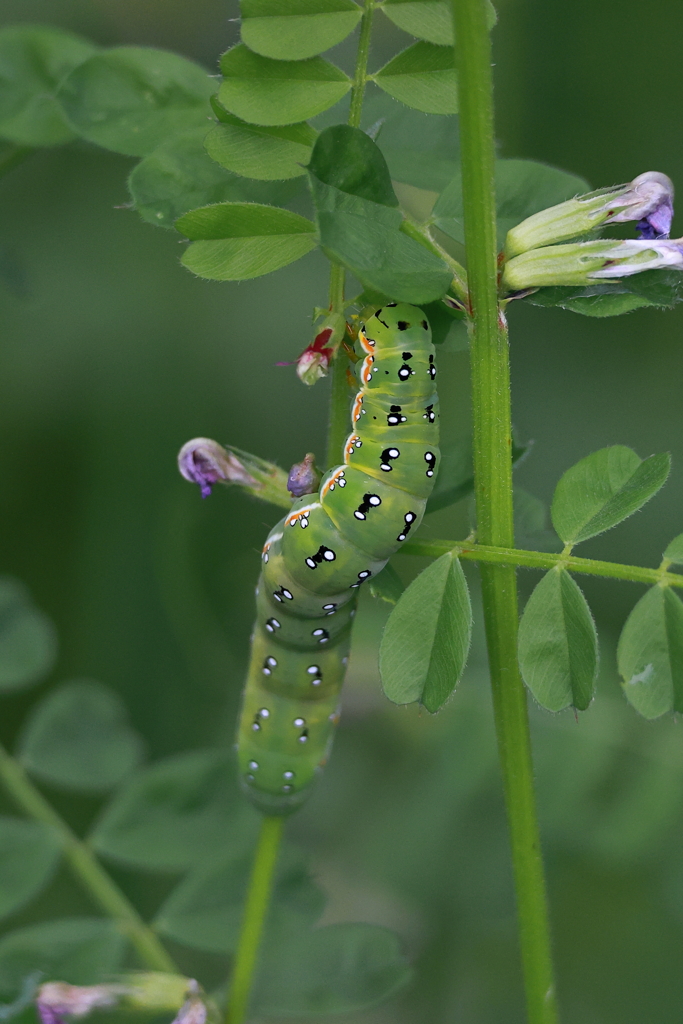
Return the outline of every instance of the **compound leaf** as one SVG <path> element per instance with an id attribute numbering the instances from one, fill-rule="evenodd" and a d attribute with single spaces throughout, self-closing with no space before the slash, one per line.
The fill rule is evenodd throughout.
<path id="1" fill-rule="evenodd" d="M 377 85 L 391 96 L 410 107 L 430 114 L 453 114 L 458 112 L 457 80 L 453 47 L 419 41 L 397 55 L 372 77 Z"/>
<path id="2" fill-rule="evenodd" d="M 8 817 L 0 817 L 0 917 L 5 917 L 24 906 L 48 884 L 60 860 L 61 848 L 58 836 L 52 829 L 43 823 Z"/>
<path id="3" fill-rule="evenodd" d="M 318 56 L 300 61 L 273 60 L 253 52 L 243 44 L 239 44 L 222 55 L 220 67 L 224 77 L 218 93 L 219 102 L 230 112 L 245 121 L 260 125 L 286 125 L 304 121 L 336 104 L 351 88 L 351 80 L 341 70 Z"/>
<path id="4" fill-rule="evenodd" d="M 232 115 L 228 115 L 206 135 L 205 145 L 207 154 L 221 166 L 239 175 L 260 180 L 279 180 L 293 178 L 304 175 L 317 134 L 315 130 L 305 122 L 278 127 L 265 127 L 249 124 Z"/>
<path id="5" fill-rule="evenodd" d="M 241 0 L 241 39 L 251 50 L 266 57 L 282 60 L 301 60 L 321 53 L 345 39 L 353 30 L 360 20 L 362 13 L 358 5 L 351 0 Z"/>
<path id="6" fill-rule="evenodd" d="M 96 55 L 79 65 L 62 84 L 58 97 L 71 126 L 86 139 L 105 148 L 128 155 L 145 156 L 170 137 L 190 128 L 205 125 L 210 111 L 209 98 L 216 86 L 203 68 L 185 58 L 166 51 L 139 47 L 118 47 Z"/>
<path id="7" fill-rule="evenodd" d="M 440 45 L 454 45 L 452 9 L 448 0 L 385 0 L 381 7 L 382 11 L 396 26 L 418 38 Z M 488 26 L 493 29 L 497 20 L 496 12 L 490 0 L 486 0 Z"/>
<path id="8" fill-rule="evenodd" d="M 390 207 L 398 207 L 398 200 L 393 189 L 388 167 L 380 149 L 368 135 L 359 129 L 344 125 L 333 125 L 320 133 L 312 153 L 308 169 L 317 181 L 352 196 Z"/>
<path id="9" fill-rule="evenodd" d="M 125 705 L 114 691 L 98 682 L 81 680 L 66 684 L 44 698 L 32 712 L 19 744 L 19 759 L 32 774 L 53 785 L 84 792 L 107 792 L 119 784 L 140 762 L 143 752 L 142 738 L 129 726 Z"/>
<path id="10" fill-rule="evenodd" d="M 556 712 L 570 706 L 584 711 L 592 700 L 598 664 L 598 640 L 594 622 L 585 598 L 577 584 L 565 570 L 552 569 L 541 579 L 528 600 L 519 628 L 519 663 L 524 681 L 539 704 L 548 710 Z"/>
<path id="11" fill-rule="evenodd" d="M 641 460 L 633 450 L 624 446 L 611 446 L 591 454 L 566 471 L 558 483 L 553 499 L 551 513 L 554 527 L 565 544 L 574 544 L 599 534 L 618 524 L 643 506 L 665 484 L 670 468 L 670 456 L 664 453 Z"/>
<path id="12" fill-rule="evenodd" d="M 164 903 L 155 921 L 156 930 L 185 945 L 219 954 L 232 953 L 236 949 L 244 908 L 244 894 L 247 889 L 252 866 L 252 855 L 215 861 L 188 874 Z M 269 917 L 271 922 L 296 917 L 302 927 L 311 923 L 321 915 L 325 900 L 322 892 L 313 884 L 301 854 L 291 848 L 285 848 L 279 858 L 275 885 Z"/>
<path id="13" fill-rule="evenodd" d="M 655 718 L 673 709 L 678 712 L 683 711 L 683 605 L 677 595 L 669 588 L 654 586 L 643 595 L 628 617 L 619 640 L 617 655 L 619 671 L 622 677 L 624 693 L 634 708 L 647 719 Z"/>
<path id="14" fill-rule="evenodd" d="M 300 258 L 316 246 L 315 225 L 302 216 L 280 208 L 254 203 L 221 203 L 191 211 L 176 222 L 176 228 L 193 241 L 182 259 L 184 265 L 199 276 L 214 280 L 243 280 L 261 276 L 281 268 Z"/>
<path id="15" fill-rule="evenodd" d="M 458 559 L 449 552 L 436 560 L 416 578 L 404 592 L 388 619 L 380 647 L 380 670 L 384 692 L 389 699 L 398 704 L 418 702 L 431 712 L 437 712 L 455 688 L 465 667 L 471 639 L 472 613 L 467 583 Z"/>
<path id="16" fill-rule="evenodd" d="M 189 211 L 201 206 L 222 201 L 287 202 L 299 188 L 299 183 L 287 183 L 254 181 L 228 172 L 217 165 L 203 148 L 207 128 L 201 127 L 179 134 L 161 145 L 135 167 L 129 176 L 128 187 L 138 212 L 147 222 L 167 228 L 173 228 L 176 220 Z"/>
<path id="17" fill-rule="evenodd" d="M 303 933 L 299 930 L 282 934 L 277 929 L 266 941 L 254 990 L 253 1012 L 265 1016 L 314 1016 L 336 1013 L 347 1013 L 367 1008 L 388 998 L 406 985 L 410 979 L 411 972 L 396 935 L 387 929 L 372 924 L 336 924 Z"/>
<path id="18" fill-rule="evenodd" d="M 182 871 L 221 852 L 241 853 L 249 847 L 255 835 L 259 817 L 242 800 L 234 780 L 234 765 L 230 755 L 222 751 L 207 750 L 185 753 L 168 758 L 137 774 L 105 810 L 91 837 L 91 842 L 99 852 L 136 867 L 165 871 Z"/>
<path id="19" fill-rule="evenodd" d="M 99 50 L 89 41 L 55 27 L 26 25 L 6 27 L 0 31 L 0 135 L 18 145 L 33 146 L 47 146 L 62 143 L 74 139 L 74 133 L 67 122 L 54 96 L 62 80 L 76 67 Z"/>
<path id="20" fill-rule="evenodd" d="M 0 994 L 5 998 L 16 996 L 21 990 L 27 976 L 39 971 L 45 978 L 54 979 L 77 985 L 91 985 L 111 975 L 120 968 L 126 944 L 125 938 L 114 922 L 97 918 L 71 918 L 50 921 L 18 929 L 0 938 Z"/>
<path id="21" fill-rule="evenodd" d="M 7 577 L 0 577 L 0 693 L 23 689 L 36 683 L 50 671 L 56 659 L 57 651 L 57 639 L 53 624 L 43 613 L 33 606 L 27 590 L 20 582 Z"/>

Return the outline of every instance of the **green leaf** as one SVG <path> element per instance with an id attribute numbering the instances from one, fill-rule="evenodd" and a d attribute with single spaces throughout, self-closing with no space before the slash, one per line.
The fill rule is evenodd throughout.
<path id="1" fill-rule="evenodd" d="M 496 161 L 495 168 L 498 246 L 503 246 L 508 230 L 536 212 L 564 201 L 590 189 L 584 179 L 561 170 L 534 161 L 510 159 Z M 432 213 L 432 218 L 439 228 L 455 240 L 464 244 L 464 217 L 461 173 L 458 172 L 437 200 Z"/>
<path id="2" fill-rule="evenodd" d="M 351 80 L 338 68 L 319 57 L 298 61 L 273 60 L 254 53 L 241 43 L 224 53 L 220 65 L 224 77 L 218 95 L 221 104 L 229 111 L 243 120 L 259 125 L 286 125 L 304 121 L 336 104 L 351 89 Z"/>
<path id="3" fill-rule="evenodd" d="M 205 140 L 206 150 L 210 158 L 228 170 L 245 177 L 263 180 L 289 179 L 304 175 L 317 134 L 311 126 L 304 122 L 281 127 L 267 128 L 248 124 L 231 115 L 227 115 L 230 121 L 223 120 L 210 131 Z"/>
<path id="4" fill-rule="evenodd" d="M 668 561 L 677 565 L 683 565 L 683 534 L 680 534 L 670 542 L 663 554 L 663 558 Z"/>
<path id="5" fill-rule="evenodd" d="M 147 222 L 170 229 L 179 217 L 197 207 L 223 201 L 288 202 L 299 188 L 301 183 L 276 183 L 253 181 L 225 171 L 212 160 L 204 149 L 206 127 L 182 133 L 165 142 L 135 167 L 129 177 L 128 186 L 137 210 Z"/>
<path id="6" fill-rule="evenodd" d="M 589 705 L 593 696 L 598 664 L 598 640 L 594 622 L 589 607 L 578 585 L 564 569 L 551 569 L 541 580 L 532 593 L 525 608 L 519 627 L 519 662 L 524 681 L 538 703 L 548 710 L 555 712 L 571 706 L 584 711 Z"/>
<path id="7" fill-rule="evenodd" d="M 359 129 L 344 125 L 334 125 L 321 132 L 314 146 L 308 167 L 310 173 L 317 181 L 349 195 L 390 207 L 398 207 L 398 201 L 392 186 L 388 167 L 380 149 L 367 134 Z"/>
<path id="8" fill-rule="evenodd" d="M 422 306 L 430 324 L 432 332 L 432 343 L 440 347 L 437 353 L 467 351 L 469 342 L 464 315 L 448 307 L 444 301 L 425 304 Z"/>
<path id="9" fill-rule="evenodd" d="M 619 640 L 617 658 L 625 695 L 634 708 L 646 718 L 653 719 L 671 710 L 679 712 L 683 710 L 683 605 L 677 595 L 669 588 L 654 586 L 643 595 L 628 617 Z"/>
<path id="10" fill-rule="evenodd" d="M 176 222 L 176 228 L 193 241 L 182 259 L 182 264 L 198 275 L 213 280 L 244 280 L 264 275 L 288 265 L 316 247 L 315 225 L 302 216 L 277 207 L 248 203 L 223 203 L 194 210 L 186 214 Z"/>
<path id="11" fill-rule="evenodd" d="M 573 545 L 610 529 L 642 507 L 665 484 L 670 468 L 670 456 L 666 454 L 653 455 L 643 461 L 631 449 L 624 446 L 611 446 L 591 454 L 566 471 L 558 483 L 553 499 L 551 512 L 553 525 L 564 543 Z"/>
<path id="12" fill-rule="evenodd" d="M 431 712 L 439 710 L 455 688 L 465 667 L 471 639 L 472 613 L 466 580 L 458 559 L 448 552 L 436 560 L 413 581 L 403 594 L 389 618 L 382 639 L 380 650 L 380 671 L 384 692 L 389 699 L 398 704 L 418 702 Z"/>
<path id="13" fill-rule="evenodd" d="M 252 1008 L 254 1015 L 275 1016 L 319 1016 L 324 1014 L 347 1013 L 370 1007 L 392 996 L 409 982 L 411 973 L 397 936 L 387 929 L 371 924 L 335 924 L 305 933 L 290 934 L 285 941 L 277 933 L 265 944 L 254 989 Z"/>
<path id="14" fill-rule="evenodd" d="M 24 906 L 46 886 L 54 874 L 61 856 L 61 848 L 58 836 L 50 827 L 41 823 L 8 817 L 0 817 L 0 917 L 5 917 Z"/>
<path id="15" fill-rule="evenodd" d="M 202 867 L 186 876 L 164 903 L 155 921 L 155 928 L 163 934 L 187 946 L 219 954 L 233 953 L 237 946 L 244 909 L 244 895 L 248 887 L 253 858 L 250 852 L 245 857 L 222 859 Z M 301 928 L 315 921 L 323 911 L 325 896 L 312 882 L 301 853 L 287 846 L 279 857 L 274 891 L 269 916 L 270 923 L 292 920 Z"/>
<path id="16" fill-rule="evenodd" d="M 372 77 L 378 86 L 394 98 L 409 106 L 427 113 L 438 114 L 455 114 L 458 110 L 457 80 L 453 47 L 435 45 L 429 42 L 420 41 L 398 54 Z"/>
<path id="17" fill-rule="evenodd" d="M 351 0 L 241 0 L 241 36 L 244 43 L 252 50 L 266 57 L 282 60 L 298 60 L 308 58 L 321 53 L 345 39 L 358 24 L 362 13 L 359 7 Z"/>
<path id="18" fill-rule="evenodd" d="M 104 812 L 91 837 L 91 842 L 99 852 L 136 867 L 165 871 L 182 871 L 221 852 L 239 853 L 249 848 L 255 836 L 259 816 L 242 800 L 235 780 L 236 770 L 231 756 L 223 751 L 207 750 L 185 753 L 168 758 L 139 773 L 114 799 Z"/>
<path id="19" fill-rule="evenodd" d="M 369 588 L 373 597 L 378 598 L 392 605 L 396 605 L 401 596 L 406 589 L 400 577 L 393 566 L 388 562 L 377 576 L 373 576 L 369 582 Z"/>
<path id="20" fill-rule="evenodd" d="M 117 694 L 101 683 L 82 680 L 68 683 L 46 697 L 33 709 L 19 744 L 19 756 L 22 763 L 32 774 L 53 785 L 85 792 L 107 792 L 119 784 L 140 762 L 143 752 L 142 739 L 129 725 L 125 706 Z"/>
<path id="21" fill-rule="evenodd" d="M 137 47 L 118 47 L 90 58 L 73 71 L 63 83 L 58 93 L 58 98 L 72 127 L 86 139 L 105 148 L 128 155 L 145 156 L 170 137 L 190 128 L 204 126 L 210 113 L 209 98 L 216 87 L 204 69 L 187 59 L 166 51 Z"/>
<path id="22" fill-rule="evenodd" d="M 455 116 L 431 115 L 407 107 L 387 94 L 377 90 L 364 101 L 361 127 L 380 144 L 393 180 L 438 193 L 451 181 L 459 166 L 459 149 L 458 120 Z"/>
<path id="23" fill-rule="evenodd" d="M 385 0 L 381 7 L 385 15 L 400 29 L 417 37 L 435 44 L 452 46 L 454 42 L 453 21 L 450 3 L 445 0 Z M 497 21 L 496 12 L 490 0 L 486 0 L 488 28 L 493 28 Z"/>
<path id="24" fill-rule="evenodd" d="M 614 284 L 601 283 L 583 287 L 563 287 L 541 288 L 526 298 L 531 304 L 546 307 L 556 306 L 585 315 L 599 317 L 619 315 L 644 307 L 671 308 L 683 299 L 683 274 L 678 270 L 664 268 L 644 272 L 627 277 Z"/>
<path id="25" fill-rule="evenodd" d="M 55 93 L 62 79 L 81 63 L 99 50 L 96 46 L 83 38 L 53 27 L 28 25 L 6 27 L 0 31 L 0 135 L 18 145 L 35 146 L 48 146 L 68 141 L 75 136 L 55 99 Z"/>
<path id="26" fill-rule="evenodd" d="M 90 985 L 107 979 L 120 968 L 127 940 L 113 922 L 96 918 L 70 918 L 50 921 L 22 928 L 5 935 L 0 940 L 0 995 L 6 998 L 18 994 L 26 976 L 39 970 L 45 978 L 80 985 Z"/>
<path id="27" fill-rule="evenodd" d="M 321 133 L 313 150 L 309 172 L 313 196 L 317 211 L 321 245 L 331 259 L 349 268 L 366 288 L 383 293 L 396 299 L 420 304 L 438 299 L 446 292 L 451 280 L 450 271 L 440 259 L 400 231 L 403 218 L 393 202 L 395 198 L 381 153 L 370 139 L 360 142 L 358 130 L 336 126 Z M 337 162 L 333 158 L 333 141 L 340 140 Z M 375 196 L 382 201 L 373 201 L 367 196 Z M 319 179 L 316 169 L 324 176 Z"/>
<path id="28" fill-rule="evenodd" d="M 46 616 L 32 605 L 28 592 L 20 582 L 7 577 L 0 577 L 0 693 L 28 688 L 50 672 L 57 657 L 57 639 L 53 624 Z"/>

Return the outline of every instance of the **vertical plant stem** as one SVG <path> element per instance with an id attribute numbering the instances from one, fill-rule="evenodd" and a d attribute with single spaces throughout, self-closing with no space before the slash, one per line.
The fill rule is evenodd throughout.
<path id="1" fill-rule="evenodd" d="M 143 963 L 152 970 L 178 974 L 178 969 L 155 934 L 146 924 L 98 861 L 85 843 L 81 842 L 28 778 L 22 766 L 0 745 L 0 779 L 7 792 L 28 816 L 49 826 L 56 831 L 61 841 L 63 853 L 74 874 L 106 914 L 111 917 L 135 948 Z"/>
<path id="2" fill-rule="evenodd" d="M 261 938 L 271 896 L 278 853 L 284 822 L 283 817 L 264 817 L 262 823 L 246 902 L 230 992 L 226 1024 L 242 1024 L 246 1019 L 249 1001 Z"/>
<path id="3" fill-rule="evenodd" d="M 340 347 L 332 364 L 332 383 L 328 427 L 326 461 L 328 467 L 336 465 L 340 459 L 344 443 L 349 432 L 349 392 L 346 373 L 348 362 L 344 350 Z M 361 23 L 348 122 L 350 127 L 360 127 L 363 100 L 367 81 L 367 71 L 375 0 L 365 0 Z M 332 263 L 330 270 L 330 308 L 332 312 L 344 313 L 345 270 L 341 265 Z"/>
<path id="4" fill-rule="evenodd" d="M 465 232 L 473 323 L 471 334 L 471 364 L 474 431 L 474 458 L 478 541 L 484 545 L 514 546 L 512 491 L 510 383 L 507 329 L 497 301 L 497 254 L 494 164 L 493 93 L 490 44 L 484 0 L 452 0 L 459 79 L 460 120 Z M 546 892 L 533 785 L 533 773 L 526 696 L 518 668 L 517 653 L 518 608 L 515 569 L 510 566 L 481 565 L 482 593 L 498 744 L 509 822 L 528 1017 L 530 1024 L 555 1024 L 557 1017 Z"/>

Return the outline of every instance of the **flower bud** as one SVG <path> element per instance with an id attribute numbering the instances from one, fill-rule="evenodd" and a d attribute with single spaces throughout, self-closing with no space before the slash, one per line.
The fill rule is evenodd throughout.
<path id="1" fill-rule="evenodd" d="M 313 385 L 321 378 L 327 375 L 331 363 L 342 340 L 346 329 L 346 321 L 343 315 L 336 313 L 330 313 L 325 315 L 322 321 L 318 323 L 314 340 L 297 359 L 297 375 L 306 385 Z"/>
<path id="2" fill-rule="evenodd" d="M 200 486 L 202 498 L 209 497 L 214 483 L 237 484 L 252 494 L 272 503 L 289 508 L 292 502 L 287 492 L 287 477 L 283 470 L 275 464 L 230 446 L 221 446 L 216 441 L 205 438 L 196 438 L 183 445 L 178 456 L 178 467 L 184 478 Z"/>
<path id="3" fill-rule="evenodd" d="M 683 271 L 683 240 L 608 240 L 549 246 L 528 251 L 509 261 L 504 267 L 503 284 L 512 292 L 530 288 L 585 285 L 598 280 L 618 279 L 648 270 L 670 267 Z"/>
<path id="4" fill-rule="evenodd" d="M 97 1008 L 106 1008 L 114 1006 L 125 991 L 124 986 L 107 984 L 83 987 L 71 985 L 63 982 L 49 982 L 40 986 L 36 994 L 36 1005 L 42 1024 L 63 1024 L 64 1017 L 79 1018 L 85 1016 Z"/>
<path id="5" fill-rule="evenodd" d="M 88 986 L 77 986 L 61 982 L 48 982 L 39 987 L 36 994 L 36 1004 L 42 1024 L 65 1024 L 65 1019 L 76 1019 L 87 1016 L 92 1010 L 112 1008 L 155 1017 L 166 1012 L 176 1014 L 173 1024 L 206 1024 L 207 1005 L 200 987 L 195 980 L 179 975 L 156 972 L 141 972 L 122 976 L 117 983 Z"/>
<path id="6" fill-rule="evenodd" d="M 665 175 L 654 171 L 641 174 L 628 184 L 589 193 L 541 211 L 523 221 L 508 232 L 505 245 L 506 258 L 511 259 L 529 250 L 580 237 L 607 224 L 637 221 L 641 238 L 668 238 L 673 214 L 674 183 Z"/>
<path id="7" fill-rule="evenodd" d="M 315 465 L 315 455 L 308 452 L 302 461 L 292 466 L 289 473 L 287 484 L 288 490 L 293 497 L 300 497 L 306 494 L 317 492 L 321 478 L 321 474 Z"/>

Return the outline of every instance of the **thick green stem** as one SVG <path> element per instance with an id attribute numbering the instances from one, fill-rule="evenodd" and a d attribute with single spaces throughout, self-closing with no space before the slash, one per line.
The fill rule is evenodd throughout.
<path id="1" fill-rule="evenodd" d="M 514 543 L 511 462 L 510 380 L 507 329 L 498 305 L 493 96 L 491 51 L 484 0 L 452 0 L 459 82 L 461 148 L 465 236 L 472 317 L 471 356 L 475 483 L 478 539 L 484 544 L 511 548 Z M 495 719 L 510 831 L 528 1017 L 530 1024 L 553 1024 L 557 1019 L 546 892 L 535 803 L 526 693 L 518 670 L 517 651 L 518 610 L 515 570 L 512 566 L 481 564 L 482 593 Z"/>
<path id="2" fill-rule="evenodd" d="M 436 558 L 448 552 L 456 552 L 459 558 L 478 562 L 543 570 L 548 570 L 560 565 L 567 571 L 651 585 L 661 584 L 683 588 L 683 575 L 670 572 L 661 567 L 657 569 L 583 558 L 569 555 L 483 545 L 466 541 L 457 542 L 439 539 L 417 540 L 404 544 L 400 550 L 402 554 Z"/>
<path id="3" fill-rule="evenodd" d="M 282 817 L 263 817 L 243 918 L 230 992 L 226 1024 L 243 1024 L 247 1017 L 248 1006 L 261 938 L 273 887 L 275 870 L 284 822 Z"/>
<path id="4" fill-rule="evenodd" d="M 6 790 L 16 803 L 28 816 L 49 826 L 57 833 L 61 841 L 63 853 L 74 874 L 105 913 L 113 918 L 117 926 L 128 938 L 146 966 L 154 970 L 176 974 L 179 970 L 153 931 L 149 928 L 97 860 L 86 844 L 80 841 L 27 777 L 22 766 L 0 745 L 0 779 Z"/>
<path id="5" fill-rule="evenodd" d="M 375 4 L 375 0 L 365 0 L 361 24 L 349 115 L 348 124 L 352 127 L 359 128 L 360 126 L 364 94 L 367 81 L 367 72 L 373 16 Z"/>

